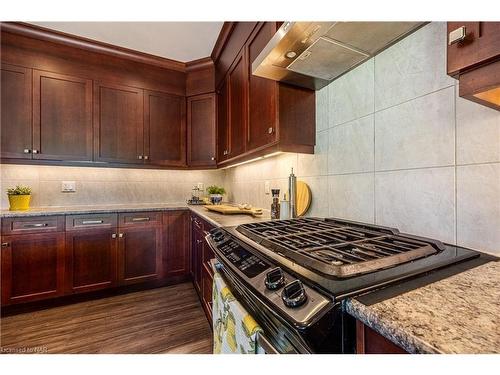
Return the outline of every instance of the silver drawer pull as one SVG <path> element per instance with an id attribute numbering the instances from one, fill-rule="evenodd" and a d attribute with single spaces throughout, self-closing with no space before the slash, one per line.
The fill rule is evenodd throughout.
<path id="1" fill-rule="evenodd" d="M 82 223 L 84 225 L 101 224 L 105 221 L 101 220 L 83 220 Z"/>
<path id="2" fill-rule="evenodd" d="M 466 26 L 462 26 L 454 30 L 449 33 L 449 38 L 448 45 L 450 45 L 461 42 L 462 41 L 466 38 Z"/>
<path id="3" fill-rule="evenodd" d="M 24 224 L 23 227 L 26 228 L 34 228 L 45 227 L 49 225 L 46 223 L 37 223 L 35 224 Z"/>
<path id="4" fill-rule="evenodd" d="M 150 219 L 150 217 L 136 217 L 131 219 L 133 220 L 131 221 L 136 222 L 149 221 Z"/>

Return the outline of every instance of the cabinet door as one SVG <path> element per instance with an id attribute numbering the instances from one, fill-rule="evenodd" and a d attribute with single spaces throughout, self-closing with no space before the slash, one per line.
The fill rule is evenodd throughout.
<path id="1" fill-rule="evenodd" d="M 246 136 L 245 137 L 247 114 L 247 93 L 248 83 L 246 57 L 244 47 L 235 61 L 228 74 L 229 94 L 229 138 L 230 142 L 229 153 L 229 158 L 237 156 L 245 152 Z"/>
<path id="2" fill-rule="evenodd" d="M 116 228 L 110 229 L 80 230 L 66 233 L 66 289 L 68 293 L 75 293 L 107 288 L 112 286 L 116 283 L 117 277 L 117 241 Z"/>
<path id="3" fill-rule="evenodd" d="M 227 159 L 229 151 L 228 130 L 229 123 L 228 122 L 228 85 L 227 80 L 224 80 L 221 85 L 217 93 L 217 160 L 220 161 Z"/>
<path id="4" fill-rule="evenodd" d="M 194 285 L 198 292 L 201 292 L 202 272 L 203 233 L 199 229 L 194 228 L 192 234 L 193 235 L 192 240 L 192 270 Z"/>
<path id="5" fill-rule="evenodd" d="M 447 49 L 447 58 L 448 74 L 453 75 L 478 65 L 488 60 L 492 60 L 500 56 L 500 22 L 447 22 L 447 29 L 448 35 L 447 42 L 449 37 L 449 33 L 461 27 L 465 27 L 466 37 L 463 41 L 449 45 Z"/>
<path id="6" fill-rule="evenodd" d="M 121 284 L 133 284 L 156 279 L 160 277 L 161 273 L 161 227 L 152 226 L 154 227 L 121 228 L 119 235 L 118 277 Z"/>
<path id="7" fill-rule="evenodd" d="M 1 157 L 10 158 L 31 158 L 32 142 L 32 69 L 3 64 L 1 66 L 0 88 L 1 106 L 1 149 Z"/>
<path id="8" fill-rule="evenodd" d="M 92 81 L 70 76 L 34 70 L 33 75 L 33 159 L 92 161 Z"/>
<path id="9" fill-rule="evenodd" d="M 111 84 L 106 84 L 97 82 L 94 88 L 94 140 L 95 160 L 99 161 L 123 163 L 143 163 L 144 150 L 143 147 L 143 90 L 130 87 Z"/>
<path id="10" fill-rule="evenodd" d="M 145 158 L 150 164 L 172 166 L 186 166 L 186 133 L 185 110 L 185 98 L 167 94 L 149 91 L 145 91 L 144 96 L 144 129 L 145 135 L 144 140 Z"/>
<path id="11" fill-rule="evenodd" d="M 249 87 L 248 91 L 249 99 L 249 110 L 247 136 L 247 150 L 255 149 L 273 142 L 276 140 L 277 130 L 277 113 L 276 109 L 277 85 L 275 81 L 256 76 L 251 74 L 251 65 L 274 34 L 276 30 L 276 22 L 264 22 L 255 30 L 246 46 L 248 57 L 248 67 Z"/>
<path id="12" fill-rule="evenodd" d="M 15 303 L 24 302 L 59 296 L 63 294 L 64 290 L 64 233 L 51 233 L 49 234 L 15 235 L 2 237 L 1 259 L 2 297 L 2 304 L 6 305 Z"/>
<path id="13" fill-rule="evenodd" d="M 216 121 L 215 94 L 204 94 L 188 98 L 187 103 L 188 133 L 188 165 L 198 167 L 212 167 L 216 166 Z"/>
<path id="14" fill-rule="evenodd" d="M 190 237 L 189 232 L 190 227 L 189 222 L 189 211 L 178 211 L 176 212 L 169 212 L 164 214 L 163 243 L 163 272 L 166 277 L 187 275 L 189 272 L 190 249 L 189 242 Z"/>
<path id="15" fill-rule="evenodd" d="M 212 323 L 212 305 L 213 305 L 212 301 L 213 279 L 212 273 L 208 267 L 203 265 L 202 270 L 202 303 L 207 317 L 210 323 Z"/>

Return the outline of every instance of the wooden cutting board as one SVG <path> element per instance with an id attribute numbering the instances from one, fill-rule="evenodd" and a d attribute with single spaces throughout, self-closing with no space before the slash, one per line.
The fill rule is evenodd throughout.
<path id="1" fill-rule="evenodd" d="M 206 205 L 204 206 L 207 210 L 220 213 L 223 214 L 245 214 L 254 216 L 258 216 L 262 215 L 262 209 L 258 208 L 246 209 L 240 209 L 240 208 L 236 206 L 224 205 L 220 204 L 222 205 Z"/>
<path id="2" fill-rule="evenodd" d="M 310 207 L 312 196 L 309 186 L 305 183 L 301 181 L 297 181 L 297 195 L 296 206 L 297 216 L 302 216 L 307 212 Z"/>

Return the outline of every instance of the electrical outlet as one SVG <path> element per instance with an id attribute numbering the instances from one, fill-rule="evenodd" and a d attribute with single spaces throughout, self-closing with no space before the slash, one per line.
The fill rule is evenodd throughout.
<path id="1" fill-rule="evenodd" d="M 61 192 L 66 192 L 64 193 L 71 192 L 76 192 L 76 182 L 74 181 L 62 181 L 61 186 Z"/>
<path id="2" fill-rule="evenodd" d="M 200 182 L 197 184 L 198 189 L 202 191 L 204 190 L 204 183 Z"/>
<path id="3" fill-rule="evenodd" d="M 264 184 L 265 194 L 268 195 L 270 194 L 270 181 L 266 180 Z"/>

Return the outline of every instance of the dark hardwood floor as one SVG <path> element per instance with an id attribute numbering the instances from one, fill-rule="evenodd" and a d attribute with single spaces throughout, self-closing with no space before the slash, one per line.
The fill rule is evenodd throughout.
<path id="1" fill-rule="evenodd" d="M 190 282 L 177 285 L 100 299 L 1 318 L 1 337 L 0 346 L 3 352 L 21 352 L 25 349 L 51 353 L 212 353 L 212 332 L 193 286 Z"/>

